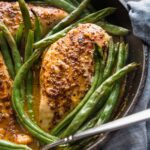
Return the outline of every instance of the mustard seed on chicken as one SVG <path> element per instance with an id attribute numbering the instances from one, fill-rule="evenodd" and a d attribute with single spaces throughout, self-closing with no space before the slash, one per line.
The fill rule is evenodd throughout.
<path id="1" fill-rule="evenodd" d="M 45 130 L 49 130 L 57 124 L 60 120 L 64 118 L 66 114 L 72 110 L 82 99 L 89 88 L 91 84 L 93 73 L 94 75 L 94 61 L 93 56 L 95 43 L 102 47 L 108 46 L 107 45 L 109 37 L 102 28 L 96 25 L 92 24 L 81 24 L 76 28 L 69 31 L 66 36 L 60 39 L 50 46 L 44 54 L 43 57 L 41 69 L 40 74 L 40 95 L 41 95 L 39 111 L 39 118 L 40 126 Z"/>

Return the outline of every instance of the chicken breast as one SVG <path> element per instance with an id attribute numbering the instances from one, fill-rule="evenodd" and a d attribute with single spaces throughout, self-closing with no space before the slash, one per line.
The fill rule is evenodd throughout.
<path id="1" fill-rule="evenodd" d="M 33 26 L 34 24 L 34 16 L 31 10 L 33 10 L 38 16 L 40 20 L 42 26 L 43 34 L 43 35 L 47 33 L 50 28 L 51 28 L 66 16 L 67 14 L 66 12 L 60 9 L 49 6 L 41 6 L 30 4 L 28 4 L 28 7 L 30 11 L 30 16 L 32 20 Z M 22 17 L 19 6 L 18 2 L 0 2 L 0 21 L 4 22 L 13 35 L 15 34 L 17 29 L 18 29 L 20 23 L 22 23 Z"/>
<path id="2" fill-rule="evenodd" d="M 41 99 L 40 97 L 39 116 L 39 122 L 41 127 L 46 131 L 51 129 L 55 125 L 69 112 L 80 102 L 89 88 L 91 84 L 92 78 L 94 71 L 94 61 L 93 56 L 95 44 L 96 42 L 99 46 L 103 47 L 107 46 L 108 41 L 109 37 L 102 28 L 96 25 L 92 24 L 81 24 L 76 28 L 69 31 L 66 36 L 60 39 L 50 46 L 47 50 L 43 56 L 42 64 L 40 74 L 40 91 Z"/>

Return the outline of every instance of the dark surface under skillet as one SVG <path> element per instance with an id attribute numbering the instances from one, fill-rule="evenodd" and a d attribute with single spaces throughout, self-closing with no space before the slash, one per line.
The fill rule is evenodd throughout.
<path id="1" fill-rule="evenodd" d="M 116 111 L 114 115 L 116 119 L 117 118 L 122 117 L 132 112 L 133 109 L 140 98 L 141 94 L 142 94 L 145 83 L 145 81 L 147 73 L 148 57 L 146 56 L 148 55 L 147 51 L 143 49 L 143 46 L 142 41 L 135 37 L 131 32 L 125 39 L 129 44 L 129 54 L 128 63 L 132 62 L 136 62 L 140 64 L 141 65 L 139 69 L 135 72 L 130 73 L 127 78 L 127 81 L 125 89 L 125 95 L 121 100 L 121 102 L 119 106 L 118 105 L 118 110 Z M 131 30 L 132 32 L 132 29 L 129 17 L 127 12 L 123 6 L 121 5 L 119 1 L 115 0 L 102 0 L 104 1 L 98 0 L 93 0 L 92 2 L 94 7 L 99 10 L 99 9 L 104 8 L 110 6 L 116 7 L 117 9 L 116 13 L 109 17 L 108 19 L 111 23 L 125 27 Z M 114 133 L 105 133 L 107 134 L 100 135 L 97 139 L 97 140 L 92 143 L 89 144 L 88 149 L 97 149 L 99 145 L 101 145 L 103 144 L 111 138 L 111 135 Z"/>

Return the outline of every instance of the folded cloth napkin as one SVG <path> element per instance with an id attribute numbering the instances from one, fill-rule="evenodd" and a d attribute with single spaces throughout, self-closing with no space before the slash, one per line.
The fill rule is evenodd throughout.
<path id="1" fill-rule="evenodd" d="M 148 121 L 123 129 L 122 129 L 114 133 L 109 141 L 104 145 L 102 149 L 107 150 L 150 150 L 150 121 Z M 149 50 L 150 53 L 150 1 L 150 0 L 120 0 L 121 3 L 128 9 L 130 18 L 132 23 L 133 29 L 134 34 L 138 37 L 142 39 L 146 44 L 144 44 L 144 48 Z M 140 100 L 136 106 L 134 112 L 137 112 L 145 109 L 149 107 L 150 107 L 150 54 L 149 55 L 149 59 L 148 76 L 147 76 L 145 88 Z"/>

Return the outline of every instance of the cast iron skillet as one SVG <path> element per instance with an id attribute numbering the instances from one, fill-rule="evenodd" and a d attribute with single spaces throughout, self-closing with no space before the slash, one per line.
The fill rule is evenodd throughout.
<path id="1" fill-rule="evenodd" d="M 121 4 L 119 1 L 115 0 L 93 0 L 93 5 L 95 8 L 99 10 L 99 9 L 104 8 L 110 6 L 116 7 L 117 9 L 116 13 L 108 18 L 109 21 L 117 25 L 119 25 L 127 28 L 131 30 L 131 32 L 125 39 L 129 44 L 129 54 L 128 63 L 133 62 L 135 62 L 140 63 L 141 67 L 135 72 L 128 75 L 125 90 L 125 96 L 121 99 L 117 109 L 114 114 L 114 118 L 117 118 L 122 117 L 132 112 L 132 111 L 140 97 L 143 91 L 144 86 L 147 73 L 148 57 L 148 51 L 144 50 L 142 41 L 135 37 L 132 33 L 132 29 L 130 21 L 128 14 L 126 10 Z M 102 145 L 103 144 L 110 139 L 111 139 L 111 135 L 114 133 L 105 133 L 107 134 L 99 135 L 96 140 L 96 141 L 90 143 L 87 147 L 87 149 L 97 149 L 98 145 Z"/>
<path id="2" fill-rule="evenodd" d="M 148 67 L 147 68 L 148 62 L 148 52 L 143 48 L 143 44 L 142 41 L 135 37 L 131 32 L 125 39 L 129 44 L 129 54 L 128 63 L 132 62 L 136 62 L 140 64 L 141 66 L 137 71 L 128 75 L 125 90 L 124 96 L 120 101 L 120 103 L 117 108 L 114 114 L 114 118 L 117 118 L 125 116 L 130 113 L 131 113 L 133 109 L 138 101 L 143 91 L 144 86 Z M 97 10 L 110 6 L 116 7 L 117 9 L 116 13 L 108 18 L 109 22 L 118 25 L 125 27 L 131 30 L 132 32 L 132 29 L 130 21 L 128 14 L 126 10 L 121 4 L 118 0 L 92 0 L 93 5 Z M 87 145 L 86 149 L 91 150 L 97 149 L 98 146 L 103 144 L 110 139 L 111 139 L 111 135 L 114 133 L 107 133 L 98 136 L 95 141 L 92 142 Z M 119 0 L 122 1 L 124 0 Z"/>

